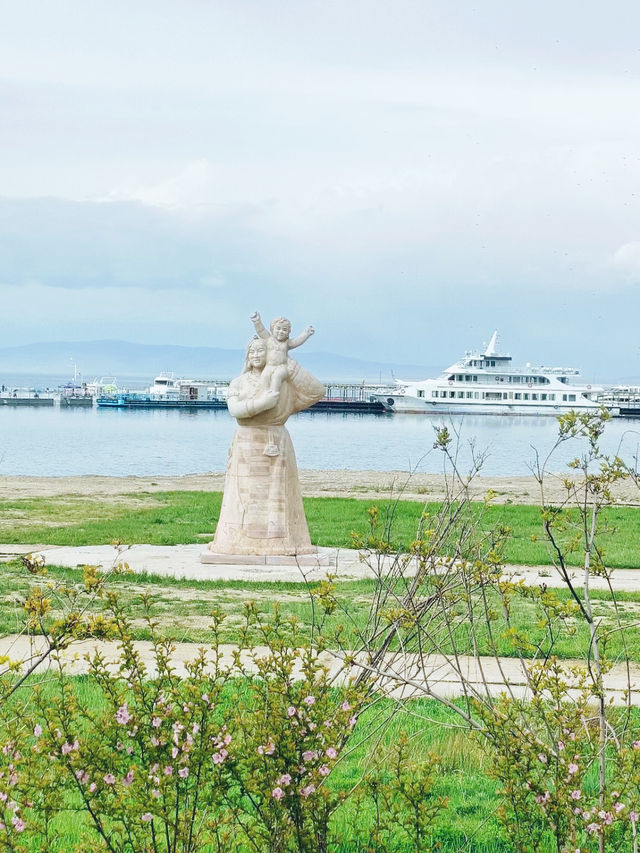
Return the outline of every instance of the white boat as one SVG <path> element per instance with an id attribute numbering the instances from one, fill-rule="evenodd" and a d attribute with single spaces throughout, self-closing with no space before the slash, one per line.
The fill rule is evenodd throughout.
<path id="1" fill-rule="evenodd" d="M 163 401 L 182 401 L 205 402 L 223 401 L 226 397 L 228 389 L 228 382 L 215 380 L 200 380 L 184 378 L 175 378 L 172 374 L 162 373 L 154 378 L 154 383 L 147 391 L 152 400 Z"/>
<path id="2" fill-rule="evenodd" d="M 597 398 L 604 390 L 602 386 L 579 383 L 575 381 L 579 374 L 578 369 L 557 367 L 533 367 L 528 364 L 522 368 L 513 367 L 510 354 L 499 354 L 496 331 L 484 351 L 475 353 L 469 352 L 443 372 L 440 377 L 416 382 L 396 380 L 398 388 L 391 392 L 374 395 L 387 411 L 402 413 L 437 413 L 446 414 L 463 413 L 531 415 L 557 415 L 570 410 L 597 410 L 601 405 Z"/>

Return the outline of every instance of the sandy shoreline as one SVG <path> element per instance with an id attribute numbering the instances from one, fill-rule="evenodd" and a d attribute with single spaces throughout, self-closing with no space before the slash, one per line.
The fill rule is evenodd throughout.
<path id="1" fill-rule="evenodd" d="M 36 477 L 8 476 L 0 477 L 0 499 L 46 497 L 73 495 L 97 498 L 105 496 L 179 490 L 192 491 L 223 491 L 224 472 L 179 476 L 129 477 L 80 476 L 62 477 Z M 393 472 L 339 470 L 328 471 L 301 470 L 300 478 L 303 495 L 310 497 L 349 497 L 378 500 L 392 496 L 421 501 L 442 499 L 444 482 L 442 475 Z M 471 486 L 472 496 L 482 499 L 489 489 L 496 493 L 495 502 L 533 504 L 539 503 L 540 497 L 538 485 L 533 477 L 478 477 Z M 620 502 L 640 506 L 640 492 L 633 483 L 620 483 L 615 491 Z M 546 503 L 557 503 L 563 498 L 562 475 L 548 478 L 546 486 Z"/>

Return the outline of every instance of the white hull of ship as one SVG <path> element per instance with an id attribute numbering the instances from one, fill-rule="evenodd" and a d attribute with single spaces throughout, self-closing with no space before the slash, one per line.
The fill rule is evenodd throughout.
<path id="1" fill-rule="evenodd" d="M 554 417 L 570 411 L 596 411 L 601 407 L 593 402 L 589 405 L 584 405 L 579 402 L 542 405 L 538 403 L 488 403 L 484 401 L 476 403 L 468 402 L 455 403 L 430 401 L 412 397 L 393 397 L 394 402 L 393 407 L 387 403 L 391 395 L 379 395 L 375 398 L 382 403 L 386 411 L 407 414 L 468 414 L 534 416 L 549 416 Z"/>

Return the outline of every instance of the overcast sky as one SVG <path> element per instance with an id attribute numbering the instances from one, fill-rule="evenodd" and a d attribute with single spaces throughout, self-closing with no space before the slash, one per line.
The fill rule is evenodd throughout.
<path id="1" fill-rule="evenodd" d="M 534 1 L 287 0 L 179 0 L 4 0 L 0 5 L 0 276 L 4 346 L 47 340 L 122 339 L 140 342 L 241 347 L 250 335 L 249 313 L 290 316 L 297 330 L 313 322 L 318 333 L 305 347 L 383 361 L 445 365 L 499 329 L 503 345 L 520 362 L 577 364 L 592 378 L 617 378 L 640 373 L 640 4 L 635 0 L 538 0 Z"/>

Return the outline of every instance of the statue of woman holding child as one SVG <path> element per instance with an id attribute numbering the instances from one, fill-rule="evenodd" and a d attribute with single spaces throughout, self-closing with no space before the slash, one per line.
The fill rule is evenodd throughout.
<path id="1" fill-rule="evenodd" d="M 312 546 L 304 513 L 293 446 L 285 424 L 290 415 L 308 408 L 323 397 L 326 389 L 319 381 L 288 356 L 288 350 L 303 343 L 314 331 L 311 327 L 295 339 L 288 337 L 292 326 L 284 317 L 272 321 L 270 333 L 265 329 L 257 312 L 251 318 L 259 335 L 248 344 L 243 373 L 230 383 L 227 401 L 228 409 L 238 424 L 230 449 L 221 512 L 214 539 L 202 557 L 203 562 L 224 562 L 229 555 L 265 557 L 295 556 L 315 553 L 317 549 Z"/>

